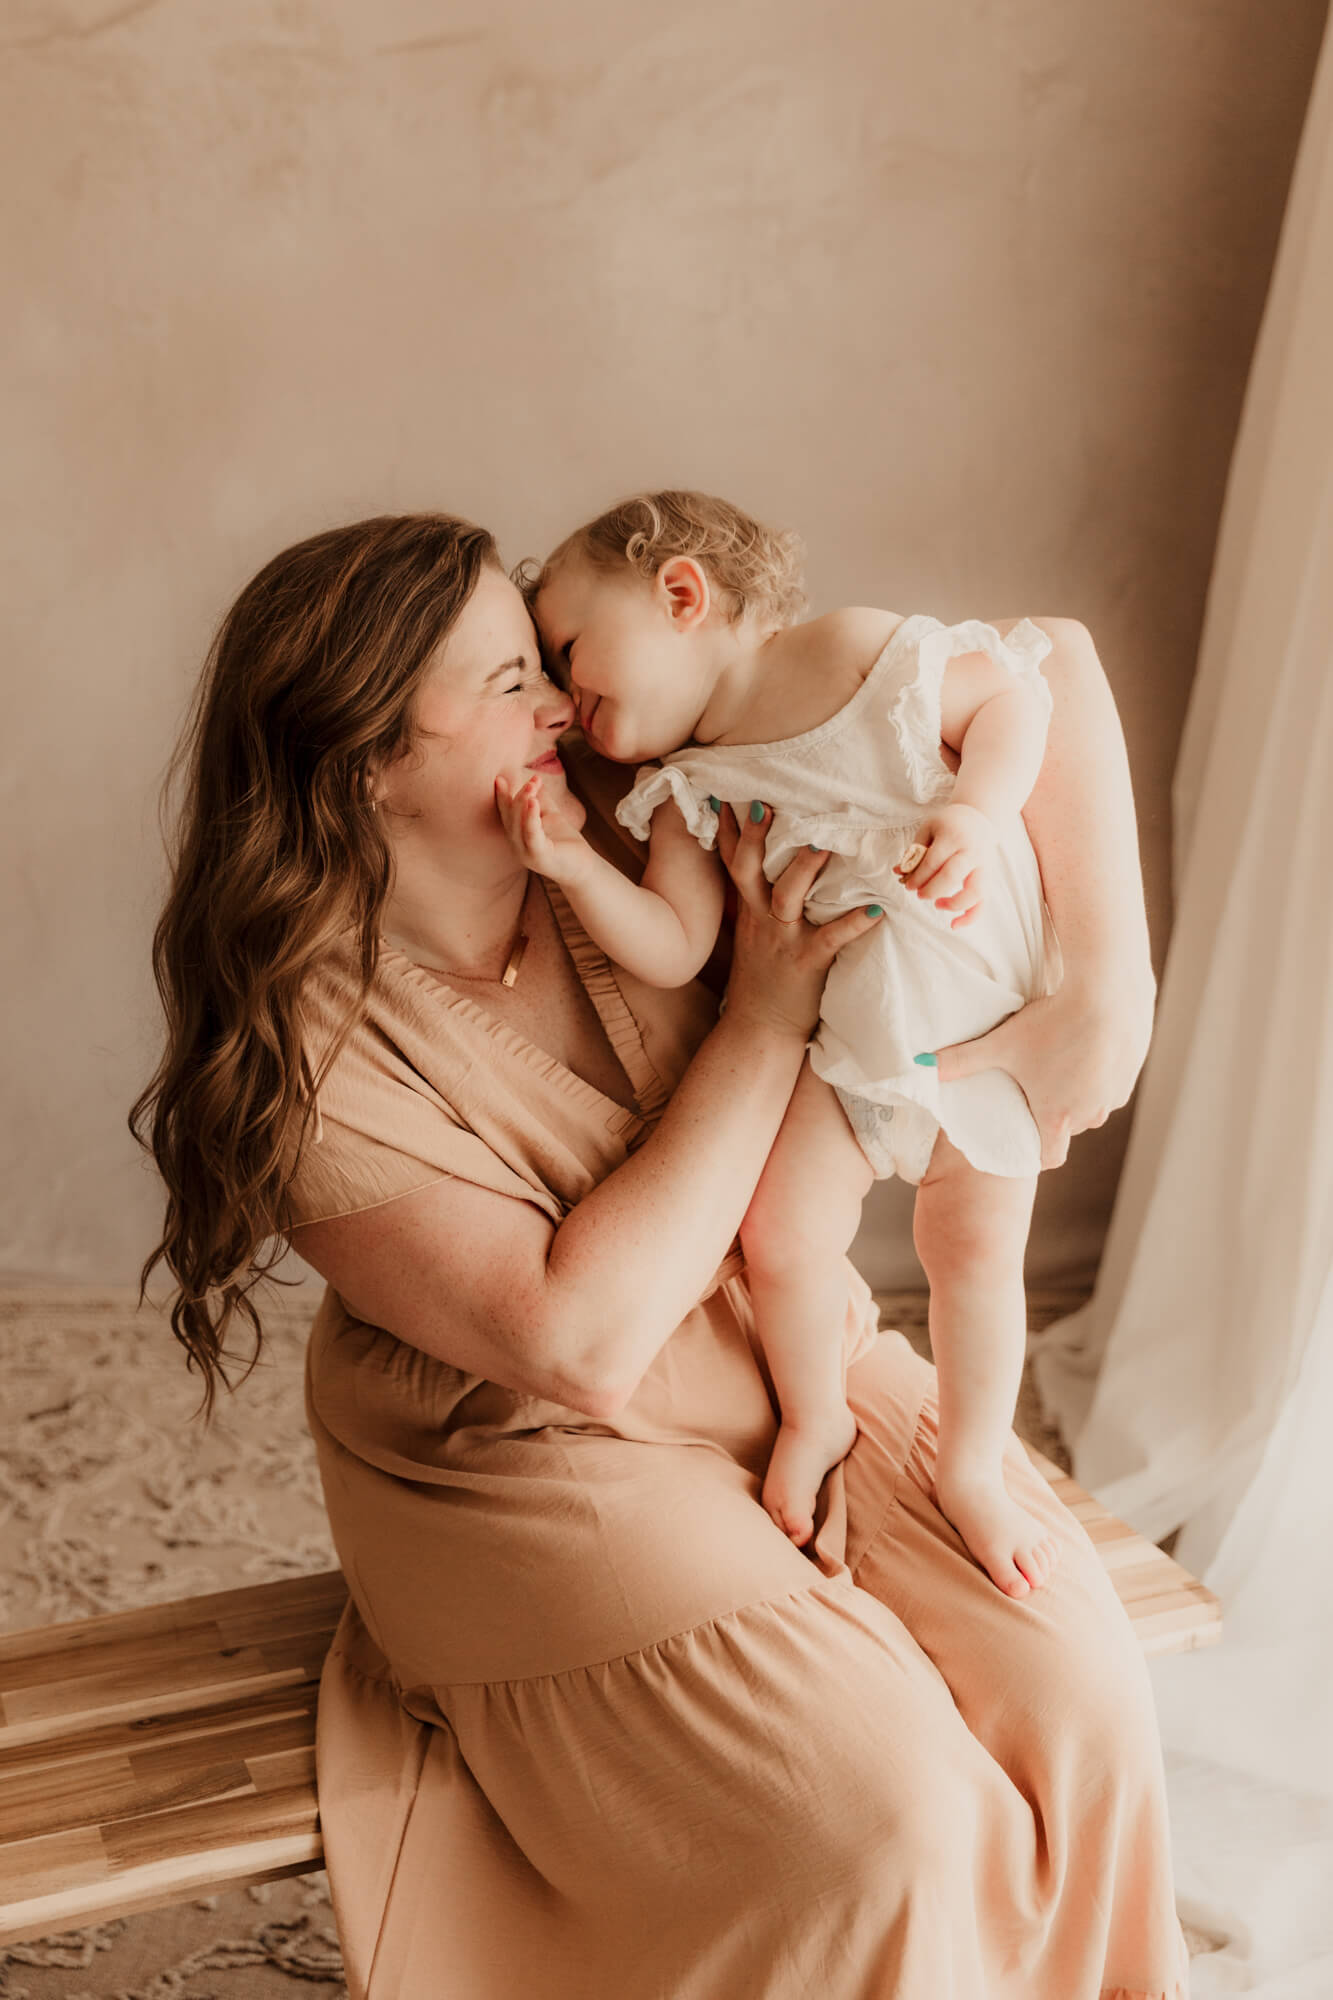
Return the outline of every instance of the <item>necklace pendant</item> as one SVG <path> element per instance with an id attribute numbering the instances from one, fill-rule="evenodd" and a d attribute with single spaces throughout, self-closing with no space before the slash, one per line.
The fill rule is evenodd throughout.
<path id="1" fill-rule="evenodd" d="M 506 988 L 511 988 L 515 985 L 523 957 L 528 944 L 528 937 L 526 933 L 520 932 L 512 952 L 501 976 L 501 985 Z"/>

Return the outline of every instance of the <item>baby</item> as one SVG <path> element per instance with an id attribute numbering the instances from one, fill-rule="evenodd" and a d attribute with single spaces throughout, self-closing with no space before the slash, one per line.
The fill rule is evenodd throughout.
<path id="1" fill-rule="evenodd" d="M 940 1387 L 936 1501 L 977 1561 L 1004 1592 L 1019 1597 L 1048 1581 L 1057 1543 L 1007 1491 L 1002 1464 L 1025 1353 L 1024 1251 L 1040 1163 L 1040 1137 L 1019 1085 L 999 1068 L 942 1083 L 932 1049 L 975 1037 L 1060 981 L 1059 952 L 1021 812 L 1041 766 L 1052 699 L 1038 667 L 1051 641 L 1026 619 L 1002 638 L 992 627 L 856 607 L 794 623 L 803 604 L 794 538 L 773 533 L 727 502 L 690 491 L 637 495 L 569 536 L 525 584 L 550 671 L 573 693 L 585 739 L 605 757 L 642 766 L 616 816 L 650 851 L 642 886 L 634 887 L 547 804 L 537 777 L 512 796 L 512 834 L 530 867 L 558 882 L 588 934 L 627 971 L 659 987 L 687 983 L 710 957 L 723 911 L 725 878 L 714 846 L 723 802 L 764 829 L 764 875 L 773 882 L 803 844 L 828 853 L 803 914 L 818 925 L 860 906 L 883 918 L 839 952 L 828 974 L 819 1021 L 788 1110 L 740 1230 L 756 1324 L 782 1416 L 761 1500 L 797 1545 L 810 1540 L 818 1485 L 856 1436 L 844 1389 L 845 1260 L 871 1181 L 896 1173 L 916 1186 L 913 1240 L 930 1284 L 929 1327 Z M 942 755 L 942 743 L 958 753 L 956 776 Z"/>

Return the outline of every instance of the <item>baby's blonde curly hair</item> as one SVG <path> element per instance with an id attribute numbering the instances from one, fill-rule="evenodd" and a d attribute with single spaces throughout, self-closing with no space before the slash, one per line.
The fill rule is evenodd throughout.
<path id="1" fill-rule="evenodd" d="M 761 623 L 785 626 L 794 622 L 807 605 L 801 570 L 801 542 L 793 532 L 771 530 L 726 500 L 691 490 L 672 489 L 633 495 L 568 535 L 539 566 L 530 559 L 517 567 L 513 576 L 530 604 L 550 577 L 565 562 L 578 558 L 611 573 L 626 565 L 650 582 L 668 560 L 678 556 L 690 556 L 703 567 L 718 604 L 731 624 L 751 615 Z"/>

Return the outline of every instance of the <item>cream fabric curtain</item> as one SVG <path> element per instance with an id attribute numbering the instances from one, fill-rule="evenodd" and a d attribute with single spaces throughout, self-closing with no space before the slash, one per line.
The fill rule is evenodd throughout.
<path id="1" fill-rule="evenodd" d="M 1225 1941 L 1194 1964 L 1194 1996 L 1333 1997 L 1333 823 L 1333 37 L 1326 32 L 1232 466 L 1196 676 L 1175 779 L 1175 916 L 1155 1029 L 1096 1289 L 1087 1306 L 1032 1341 L 1038 1390 L 1071 1445 L 1075 1476 L 1153 1540 L 1181 1526 L 1175 1555 L 1223 1598 L 1225 1635 L 1220 1647 L 1151 1663 L 1168 1768 L 1181 1916 Z"/>

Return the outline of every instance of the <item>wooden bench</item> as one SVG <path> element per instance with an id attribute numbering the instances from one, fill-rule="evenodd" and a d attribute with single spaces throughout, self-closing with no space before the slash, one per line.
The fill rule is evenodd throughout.
<path id="1" fill-rule="evenodd" d="M 322 1863 L 314 1769 L 316 1696 L 320 1670 L 347 1592 L 340 1572 L 333 1571 L 0 1637 L 0 1943 L 10 1943 L 250 1882 L 306 1872 Z M 1148 1654 L 1211 1644 L 1221 1636 L 1219 1600 L 1166 1555 L 1115 1518 L 1030 1444 L 1030 1456 L 1090 1535 Z"/>

